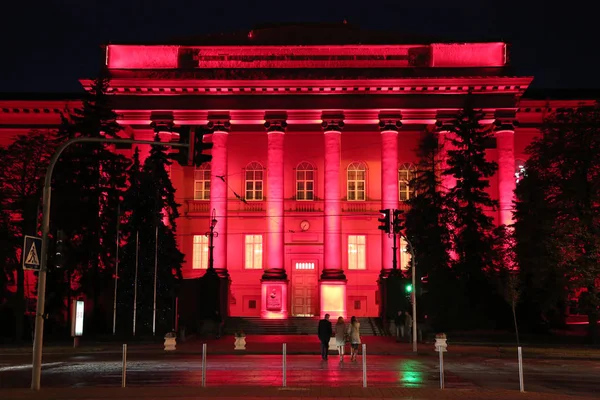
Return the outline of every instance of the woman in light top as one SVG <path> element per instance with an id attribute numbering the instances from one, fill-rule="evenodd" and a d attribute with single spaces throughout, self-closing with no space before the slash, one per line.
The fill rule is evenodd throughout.
<path id="1" fill-rule="evenodd" d="M 346 336 L 345 322 L 342 316 L 340 316 L 337 321 L 335 328 L 335 336 L 336 344 L 340 357 L 340 361 L 343 361 Z"/>
<path id="2" fill-rule="evenodd" d="M 350 324 L 348 330 L 348 334 L 350 339 L 351 347 L 351 361 L 356 361 L 356 357 L 358 353 L 358 349 L 361 342 L 360 337 L 360 324 L 354 315 L 352 316 Z"/>

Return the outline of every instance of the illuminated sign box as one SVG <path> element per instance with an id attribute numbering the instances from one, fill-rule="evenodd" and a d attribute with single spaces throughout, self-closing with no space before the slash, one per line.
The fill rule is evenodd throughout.
<path id="1" fill-rule="evenodd" d="M 71 308 L 71 337 L 78 337 L 82 336 L 83 332 L 84 310 L 84 301 L 80 300 L 73 300 Z"/>

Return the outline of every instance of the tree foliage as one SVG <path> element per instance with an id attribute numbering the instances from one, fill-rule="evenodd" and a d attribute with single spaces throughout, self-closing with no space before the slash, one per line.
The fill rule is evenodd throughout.
<path id="1" fill-rule="evenodd" d="M 541 137 L 533 142 L 526 150 L 530 156 L 526 164 L 527 175 L 518 189 L 519 201 L 516 214 L 524 219 L 517 226 L 522 235 L 536 229 L 541 230 L 544 235 L 539 249 L 541 261 L 548 262 L 541 272 L 534 270 L 535 263 L 526 264 L 532 259 L 527 249 L 520 248 L 519 256 L 524 262 L 523 266 L 531 276 L 542 275 L 558 280 L 556 286 L 564 286 L 558 292 L 562 294 L 565 289 L 585 288 L 587 294 L 583 295 L 583 305 L 590 321 L 590 334 L 593 339 L 596 335 L 596 324 L 600 302 L 598 294 L 598 279 L 600 272 L 600 108 L 596 106 L 557 110 L 543 125 Z M 537 304 L 543 304 L 554 298 L 543 292 L 537 292 Z M 545 220 L 534 219 L 536 211 L 531 208 L 540 206 Z"/>

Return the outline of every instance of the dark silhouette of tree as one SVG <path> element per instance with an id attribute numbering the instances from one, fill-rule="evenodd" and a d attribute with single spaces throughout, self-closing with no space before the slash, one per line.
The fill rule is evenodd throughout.
<path id="1" fill-rule="evenodd" d="M 420 288 L 422 293 L 420 307 L 427 313 L 436 329 L 444 330 L 450 327 L 456 310 L 452 310 L 453 284 L 453 277 L 449 265 L 450 237 L 448 221 L 448 212 L 443 195 L 440 191 L 439 160 L 440 151 L 437 133 L 427 131 L 422 134 L 417 151 L 419 159 L 415 176 L 410 183 L 411 189 L 415 190 L 415 196 L 408 201 L 411 208 L 406 214 L 406 233 L 414 248 L 417 279 L 420 283 L 423 276 L 428 284 L 422 285 L 418 284 L 416 289 L 418 294 Z"/>
<path id="2" fill-rule="evenodd" d="M 162 333 L 172 330 L 174 325 L 174 304 L 178 283 L 182 279 L 181 268 L 185 258 L 178 248 L 175 235 L 176 227 L 176 220 L 179 216 L 178 207 L 174 197 L 175 191 L 167 170 L 171 163 L 168 159 L 163 146 L 153 145 L 150 156 L 146 159 L 141 174 L 137 169 L 135 160 L 129 174 L 130 186 L 125 197 L 127 220 L 124 230 L 127 236 L 127 243 L 124 247 L 124 267 L 127 271 L 127 282 L 122 283 L 123 290 L 129 292 L 122 297 L 127 301 L 130 301 L 135 268 L 136 235 L 139 235 L 138 285 L 137 298 L 137 333 L 148 334 L 152 332 L 154 293 L 155 261 L 157 270 L 157 300 L 156 331 Z M 158 247 L 156 247 L 156 237 L 158 237 Z M 158 134 L 155 140 L 159 142 Z"/>
<path id="3" fill-rule="evenodd" d="M 552 214 L 552 233 L 542 239 L 546 243 L 550 243 L 550 250 L 543 253 L 555 261 L 548 266 L 554 269 L 554 276 L 565 277 L 569 289 L 584 288 L 584 294 L 580 298 L 580 306 L 589 317 L 589 335 L 592 340 L 597 339 L 597 320 L 599 315 L 600 299 L 598 292 L 600 269 L 600 120 L 600 108 L 596 106 L 557 110 L 543 125 L 541 137 L 533 142 L 526 151 L 531 155 L 526 165 L 528 175 L 524 180 L 539 178 L 540 186 L 528 188 L 541 191 L 542 201 L 547 203 L 546 209 Z M 521 197 L 527 199 L 530 194 L 523 188 L 520 193 Z M 547 221 L 540 221 L 541 228 L 546 228 Z"/>
<path id="4" fill-rule="evenodd" d="M 486 190 L 489 186 L 489 178 L 493 176 L 497 169 L 497 163 L 486 160 L 486 145 L 493 137 L 492 129 L 484 129 L 480 122 L 484 113 L 475 110 L 468 104 L 446 128 L 453 134 L 451 140 L 454 149 L 448 151 L 448 169 L 442 173 L 456 178 L 456 186 L 450 189 L 447 195 L 448 204 L 452 211 L 453 227 L 452 237 L 456 259 L 453 263 L 453 271 L 457 278 L 457 282 L 455 302 L 462 311 L 462 323 L 463 327 L 480 326 L 487 322 L 493 322 L 496 318 L 489 318 L 490 313 L 495 313 L 497 302 L 502 299 L 493 297 L 494 292 L 485 273 L 491 268 L 493 257 L 492 245 L 493 241 L 493 219 L 485 212 L 495 210 L 498 201 L 492 199 Z"/>
<path id="5" fill-rule="evenodd" d="M 112 306 L 110 289 L 114 270 L 116 251 L 117 208 L 121 198 L 121 193 L 125 187 L 125 170 L 129 163 L 127 159 L 111 150 L 113 146 L 86 143 L 74 145 L 64 152 L 54 174 L 54 185 L 55 189 L 52 214 L 52 231 L 62 230 L 68 239 L 69 247 L 65 268 L 66 279 L 72 281 L 73 295 L 83 294 L 92 304 L 92 312 L 88 319 L 87 333 L 108 332 Z M 63 127 L 57 136 L 60 141 L 75 137 L 90 137 L 94 138 L 115 137 L 121 128 L 116 121 L 116 115 L 112 109 L 111 98 L 107 93 L 109 78 L 103 70 L 101 76 L 94 81 L 90 89 L 84 96 L 81 107 L 64 119 Z M 50 291 L 53 285 L 61 283 L 49 279 Z M 55 278 L 60 281 L 60 275 Z M 70 290 L 67 299 L 71 297 Z"/>
<path id="6" fill-rule="evenodd" d="M 54 144 L 48 134 L 37 131 L 33 131 L 26 135 L 20 135 L 16 137 L 14 142 L 9 145 L 0 157 L 0 186 L 4 195 L 2 203 L 3 214 L 8 215 L 9 227 L 5 232 L 8 236 L 7 247 L 3 250 L 13 254 L 7 258 L 18 262 L 17 254 L 22 246 L 24 235 L 38 236 L 38 218 L 40 211 L 43 183 L 50 157 L 54 150 Z M 23 336 L 23 318 L 26 310 L 24 284 L 24 272 L 19 262 L 9 265 L 5 265 L 4 273 L 16 275 L 16 291 L 11 302 L 15 329 L 14 336 L 16 340 L 21 340 Z"/>

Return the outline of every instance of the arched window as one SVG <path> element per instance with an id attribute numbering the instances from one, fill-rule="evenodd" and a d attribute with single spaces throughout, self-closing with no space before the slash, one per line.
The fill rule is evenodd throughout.
<path id="1" fill-rule="evenodd" d="M 260 163 L 256 162 L 251 162 L 246 166 L 245 173 L 245 200 L 252 201 L 263 201 L 263 184 L 264 168 Z"/>
<path id="2" fill-rule="evenodd" d="M 302 162 L 297 166 L 296 171 L 296 200 L 310 201 L 314 200 L 314 166 L 307 162 Z"/>
<path id="3" fill-rule="evenodd" d="M 516 183 L 520 183 L 519 182 L 526 174 L 525 165 L 525 161 L 520 159 L 516 159 L 518 160 L 515 160 L 515 175 Z"/>
<path id="4" fill-rule="evenodd" d="M 366 200 L 366 165 L 362 162 L 353 162 L 348 166 L 347 171 L 347 199 L 350 201 L 362 201 Z"/>
<path id="5" fill-rule="evenodd" d="M 416 169 L 413 164 L 409 163 L 403 163 L 398 170 L 398 177 L 399 199 L 401 201 L 406 201 L 414 197 L 414 190 L 410 186 L 410 181 L 414 178 Z"/>
<path id="6" fill-rule="evenodd" d="M 210 163 L 204 163 L 195 169 L 194 174 L 194 200 L 210 200 Z"/>

